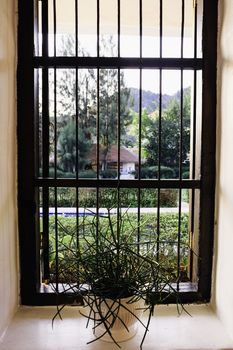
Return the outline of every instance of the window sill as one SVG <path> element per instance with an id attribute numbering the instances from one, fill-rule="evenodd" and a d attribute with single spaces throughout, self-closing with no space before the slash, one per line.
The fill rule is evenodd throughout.
<path id="1" fill-rule="evenodd" d="M 55 350 L 53 349 L 62 350 L 116 350 L 116 345 L 99 341 L 89 345 L 85 344 L 93 338 L 91 328 L 86 329 L 86 320 L 80 315 L 78 311 L 81 307 L 67 307 L 63 313 L 63 321 L 56 319 L 53 329 L 51 320 L 56 311 L 56 307 L 27 307 L 20 307 L 7 332 L 0 346 L 1 350 Z M 188 305 L 187 309 L 193 317 L 191 317 L 183 312 L 181 316 L 177 316 L 176 307 L 175 305 L 157 307 L 156 314 L 152 319 L 150 329 L 143 347 L 144 350 L 167 350 L 180 349 L 191 350 L 200 349 L 204 350 L 227 349 L 233 349 L 233 342 L 227 334 L 223 326 L 211 309 L 209 305 Z M 139 328 L 137 335 L 127 342 L 121 343 L 122 350 L 133 350 L 138 349 L 144 328 Z"/>

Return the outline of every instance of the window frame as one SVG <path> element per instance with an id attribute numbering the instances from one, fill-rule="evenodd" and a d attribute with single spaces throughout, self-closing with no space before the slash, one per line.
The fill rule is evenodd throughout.
<path id="1" fill-rule="evenodd" d="M 43 293 L 39 284 L 40 278 L 40 258 L 39 254 L 40 236 L 35 234 L 39 226 L 38 220 L 39 216 L 37 203 L 38 199 L 38 188 L 42 183 L 48 186 L 54 186 L 54 181 L 47 178 L 41 180 L 35 178 L 36 152 L 34 148 L 37 126 L 35 111 L 36 93 L 34 86 L 34 69 L 44 64 L 43 57 L 34 57 L 34 31 L 36 24 L 33 19 L 36 11 L 32 0 L 20 0 L 18 6 L 19 14 L 18 37 L 18 60 L 17 83 L 18 100 L 17 104 L 18 114 L 18 126 L 17 130 L 18 142 L 18 211 L 20 258 L 20 283 L 21 303 L 27 305 L 53 305 L 57 303 L 56 295 L 52 293 Z M 202 146 L 201 169 L 201 180 L 195 180 L 186 180 L 188 188 L 200 188 L 200 232 L 198 245 L 199 249 L 198 274 L 198 292 L 188 288 L 180 294 L 183 303 L 196 301 L 209 302 L 211 294 L 211 282 L 213 247 L 214 223 L 215 179 L 216 118 L 216 75 L 217 53 L 217 0 L 203 0 L 203 57 L 201 61 L 203 70 L 202 83 L 202 131 L 201 138 Z M 72 66 L 95 66 L 99 64 L 99 58 L 53 57 L 47 57 L 46 59 L 52 67 Z M 139 68 L 142 63 L 141 58 L 116 58 L 111 59 L 101 58 L 101 66 L 122 67 L 132 67 Z M 179 59 L 144 58 L 144 61 L 148 67 L 157 65 L 161 67 L 177 67 Z M 141 180 L 141 187 L 159 188 L 161 184 L 158 180 L 147 181 Z M 162 188 L 177 188 L 178 180 L 164 180 Z M 96 184 L 100 187 L 106 186 L 105 180 L 89 180 L 89 184 Z M 62 186 L 72 186 L 72 180 L 62 180 Z M 183 58 L 183 67 L 189 67 L 191 60 Z M 113 187 L 117 185 L 114 181 L 108 180 L 108 185 Z M 46 6 L 47 0 L 42 0 L 42 6 Z M 123 179 L 122 187 L 128 187 Z M 56 179 L 55 183 L 59 186 L 59 179 Z"/>

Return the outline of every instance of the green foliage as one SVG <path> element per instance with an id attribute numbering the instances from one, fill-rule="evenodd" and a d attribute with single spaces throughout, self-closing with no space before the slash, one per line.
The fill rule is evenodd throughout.
<path id="1" fill-rule="evenodd" d="M 92 213 L 86 210 L 86 216 L 80 216 L 78 220 L 79 226 L 77 230 L 77 217 L 58 217 L 58 230 L 59 252 L 60 258 L 65 260 L 69 258 L 69 248 L 76 249 L 77 245 L 77 237 L 79 237 L 79 250 L 84 252 L 86 239 L 92 237 L 91 230 L 93 230 L 93 221 L 95 218 Z M 177 213 L 160 213 L 159 239 L 167 244 L 161 243 L 161 252 L 165 258 L 169 254 L 170 260 L 175 267 L 177 257 L 176 248 L 177 250 L 178 230 L 178 226 L 179 218 Z M 141 214 L 140 235 L 142 243 L 157 239 L 158 235 L 156 214 Z M 127 214 L 129 220 L 122 222 L 121 233 L 125 236 L 129 236 L 132 238 L 137 239 L 137 233 L 138 219 L 137 214 Z M 55 266 L 55 216 L 51 216 L 49 221 L 50 243 L 50 264 L 51 268 Z M 182 247 L 186 249 L 189 240 L 188 231 L 188 214 L 182 213 L 180 230 Z M 107 232 L 109 223 L 104 215 L 100 215 L 99 223 L 102 232 Z M 116 215 L 112 215 L 111 221 L 115 226 L 117 219 Z M 188 253 L 184 251 L 183 257 L 185 262 Z M 173 274 L 177 273 L 174 269 Z"/>
<path id="2" fill-rule="evenodd" d="M 141 171 L 141 178 L 146 179 L 154 179 L 158 178 L 158 166 L 142 166 Z M 173 169 L 169 167 L 161 166 L 160 169 L 160 177 L 166 179 L 170 179 L 175 178 L 175 173 Z M 135 174 L 135 178 L 138 178 L 138 171 L 136 171 Z"/>
<path id="3" fill-rule="evenodd" d="M 75 121 L 70 120 L 64 127 L 60 129 L 60 133 L 58 139 L 58 165 L 61 170 L 66 173 L 67 172 L 75 174 L 76 168 L 76 162 L 78 158 L 78 168 L 83 169 L 87 163 L 87 156 L 90 150 L 90 141 L 87 140 L 84 132 L 79 128 L 78 131 L 78 138 L 77 135 L 77 126 Z M 78 150 L 78 156 L 76 153 Z"/>
<path id="4" fill-rule="evenodd" d="M 121 212 L 117 215 L 112 215 L 110 208 L 104 216 L 81 217 L 74 229 L 59 222 L 59 226 L 62 230 L 62 234 L 57 243 L 59 247 L 58 259 L 59 263 L 57 267 L 59 274 L 58 278 L 64 279 L 64 289 L 61 293 L 73 292 L 74 297 L 82 296 L 87 307 L 88 304 L 89 310 L 87 316 L 87 326 L 90 320 L 94 320 L 94 328 L 104 325 L 104 330 L 95 340 L 100 338 L 107 333 L 117 345 L 117 342 L 112 333 L 112 328 L 116 320 L 121 321 L 119 308 L 123 307 L 138 319 L 132 308 L 128 309 L 127 304 L 122 305 L 122 299 L 130 297 L 130 304 L 142 299 L 146 304 L 144 308 L 149 310 L 148 321 L 144 324 L 145 332 L 141 342 L 141 349 L 145 338 L 155 306 L 163 302 L 172 294 L 179 305 L 179 292 L 172 286 L 177 279 L 177 270 L 171 260 L 175 255 L 173 251 L 167 248 L 158 249 L 158 237 L 148 236 L 148 222 L 142 219 L 139 224 L 136 215 L 131 215 L 127 211 Z M 58 311 L 54 318 L 59 315 L 64 306 L 64 304 Z M 102 305 L 107 306 L 107 311 L 103 312 Z M 140 242 L 138 238 L 138 231 L 141 231 Z M 127 326 L 123 321 L 123 326 L 128 330 Z M 173 246 L 176 244 L 171 242 Z M 53 250 L 53 242 L 51 245 Z"/>
<path id="5" fill-rule="evenodd" d="M 190 89 L 184 96 L 183 109 L 183 127 L 182 136 L 183 140 L 182 149 L 182 155 L 180 155 L 180 143 L 181 136 L 180 131 L 180 117 L 181 113 L 180 109 L 180 105 L 177 99 L 172 100 L 168 106 L 167 110 L 163 111 L 161 122 L 161 165 L 172 168 L 180 166 L 179 165 L 180 156 L 182 157 L 182 162 L 187 159 L 190 151 Z M 145 146 L 147 157 L 147 165 L 153 165 L 158 164 L 159 136 L 159 127 L 160 121 L 157 113 L 150 132 L 147 137 L 147 142 Z"/>
<path id="6" fill-rule="evenodd" d="M 76 206 L 76 190 L 72 188 L 59 188 L 57 194 L 57 203 L 58 207 L 71 207 Z M 96 208 L 96 189 L 91 189 L 79 188 L 78 195 L 79 206 L 85 208 Z M 138 204 L 138 190 L 125 188 L 120 190 L 120 206 L 125 208 L 132 207 L 137 208 Z M 160 207 L 177 207 L 178 193 L 176 189 L 160 189 Z M 142 189 L 140 199 L 140 204 L 141 208 L 157 207 L 158 203 L 158 191 L 151 189 Z M 100 207 L 106 208 L 113 207 L 116 202 L 117 194 L 116 190 L 110 188 L 106 189 L 102 188 L 100 192 Z M 79 174 L 84 176 L 91 178 L 91 176 L 96 177 L 95 173 L 91 171 L 86 171 Z M 55 206 L 53 192 L 51 192 L 50 197 L 50 206 Z"/>
<path id="7" fill-rule="evenodd" d="M 111 178 L 113 179 L 117 178 L 117 171 L 115 170 L 109 169 L 104 170 L 100 171 L 100 176 L 103 178 L 109 178 L 107 179 Z"/>
<path id="8" fill-rule="evenodd" d="M 58 166 L 63 172 L 74 173 L 76 168 L 86 171 L 86 165 L 90 166 L 91 161 L 88 157 L 91 145 L 95 144 L 97 137 L 97 74 L 95 69 L 78 69 L 78 84 L 77 86 L 75 70 L 71 69 L 67 69 L 59 70 L 57 82 L 57 115 L 58 157 Z M 99 141 L 104 157 L 102 167 L 103 171 L 107 169 L 107 165 L 106 156 L 112 144 L 116 144 L 118 132 L 117 128 L 118 122 L 118 69 L 99 69 Z M 120 73 L 120 111 L 121 120 L 120 124 L 121 128 L 121 142 L 123 145 L 126 138 L 126 129 L 132 120 L 131 113 L 129 108 L 130 102 L 130 91 L 125 85 L 123 72 Z M 60 50 L 66 55 L 70 55 L 75 45 L 74 37 L 67 36 L 61 40 L 61 45 Z M 108 50 L 114 51 L 114 43 L 111 36 L 107 42 L 101 39 L 101 47 L 108 47 Z M 51 152 L 52 154 L 54 146 L 52 140 Z M 78 96 L 78 102 L 76 107 L 76 99 Z M 52 118 L 51 119 L 51 125 L 54 125 Z M 76 138 L 78 144 L 76 149 Z M 83 51 L 79 46 L 79 51 Z"/>
<path id="9" fill-rule="evenodd" d="M 90 169 L 89 170 L 87 169 L 85 170 L 79 171 L 79 178 L 96 178 L 97 175 L 96 172 Z"/>

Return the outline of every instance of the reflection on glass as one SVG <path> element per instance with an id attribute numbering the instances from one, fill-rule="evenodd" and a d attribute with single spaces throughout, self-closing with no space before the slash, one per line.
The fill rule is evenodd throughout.
<path id="1" fill-rule="evenodd" d="M 117 0 L 100 0 L 100 56 L 111 57 L 117 56 L 118 52 L 118 48 L 117 45 L 118 41 L 117 34 L 118 29 L 117 26 Z"/>
<path id="2" fill-rule="evenodd" d="M 78 55 L 81 56 L 97 56 L 97 4 L 96 0 L 79 0 L 78 3 L 78 38 L 79 42 Z"/>

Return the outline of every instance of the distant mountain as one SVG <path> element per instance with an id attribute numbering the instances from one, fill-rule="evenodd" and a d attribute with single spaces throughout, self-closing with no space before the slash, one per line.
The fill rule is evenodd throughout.
<path id="1" fill-rule="evenodd" d="M 159 105 L 159 94 L 154 93 L 150 91 L 148 91 L 142 90 L 142 109 L 146 109 L 150 113 L 158 109 Z M 131 100 L 132 105 L 130 106 L 133 110 L 134 111 L 138 113 L 139 111 L 139 89 L 134 88 L 130 88 L 130 95 L 132 99 Z M 163 94 L 162 97 L 162 109 L 166 109 L 169 103 L 172 99 L 180 99 L 180 91 L 179 91 L 172 95 Z M 190 93 L 190 87 L 184 89 L 184 95 Z"/>

